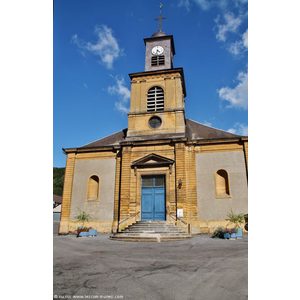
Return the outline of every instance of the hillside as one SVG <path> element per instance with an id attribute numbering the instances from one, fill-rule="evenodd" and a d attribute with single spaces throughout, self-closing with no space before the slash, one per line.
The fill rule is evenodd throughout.
<path id="1" fill-rule="evenodd" d="M 57 195 L 62 196 L 63 188 L 64 178 L 65 168 L 59 168 L 53 167 L 53 194 Z"/>

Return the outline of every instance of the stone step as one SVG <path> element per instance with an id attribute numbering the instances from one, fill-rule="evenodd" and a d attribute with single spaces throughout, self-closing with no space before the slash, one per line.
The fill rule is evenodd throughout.
<path id="1" fill-rule="evenodd" d="M 146 232 L 157 233 L 185 233 L 184 231 L 180 230 L 172 229 L 174 230 L 149 230 L 151 229 L 147 230 L 142 230 L 132 229 L 132 228 L 130 229 L 122 230 L 121 233 L 142 233 Z"/>
<path id="2" fill-rule="evenodd" d="M 127 236 L 157 236 L 155 235 L 162 236 L 187 236 L 185 235 L 192 237 L 192 236 L 186 233 L 182 234 L 184 233 L 153 233 L 143 232 L 145 233 L 116 233 L 113 235 L 114 237 Z"/>
<path id="3" fill-rule="evenodd" d="M 146 228 L 174 228 L 174 225 L 145 225 L 135 224 L 130 226 L 131 227 Z M 176 225 L 175 227 L 177 228 Z"/>
<path id="4" fill-rule="evenodd" d="M 156 229 L 161 230 L 159 229 L 164 230 L 170 230 L 174 229 L 178 230 L 182 230 L 181 228 L 172 226 L 173 227 L 169 226 L 168 227 L 166 226 L 162 227 L 154 226 L 149 227 L 143 226 L 130 226 L 132 227 L 128 227 L 124 229 L 136 229 L 147 230 L 151 229 L 155 230 Z"/>
<path id="5" fill-rule="evenodd" d="M 130 235 L 135 234 L 135 235 L 142 234 L 153 234 L 170 235 L 183 235 L 187 234 L 184 232 L 180 232 L 174 231 L 170 232 L 160 231 L 129 231 L 127 232 L 120 232 L 120 234 L 126 234 Z"/>
<path id="6" fill-rule="evenodd" d="M 113 239 L 111 240 L 128 241 L 135 241 L 154 242 L 173 241 L 185 240 L 192 237 L 192 236 L 187 234 L 183 235 L 181 234 L 175 235 L 171 235 L 151 234 L 124 234 L 115 234 L 109 238 Z"/>
<path id="7" fill-rule="evenodd" d="M 156 222 L 152 221 L 154 222 L 150 221 L 152 222 L 148 221 L 150 222 L 143 221 L 139 221 L 137 222 L 132 224 L 131 226 L 139 225 L 142 226 L 175 226 L 174 224 L 166 222 L 167 221 L 158 221 Z"/>
<path id="8" fill-rule="evenodd" d="M 192 235 L 188 234 L 182 229 L 178 227 L 171 223 L 164 221 L 139 221 L 123 229 L 121 232 L 113 234 L 113 235 L 109 237 L 113 240 L 126 241 L 136 241 L 151 242 L 174 241 L 185 240 L 185 239 L 194 237 Z"/>

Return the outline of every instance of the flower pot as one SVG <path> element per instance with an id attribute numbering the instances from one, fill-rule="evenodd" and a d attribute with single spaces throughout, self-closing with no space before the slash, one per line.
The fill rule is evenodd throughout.
<path id="1" fill-rule="evenodd" d="M 239 228 L 237 233 L 236 234 L 237 238 L 240 239 L 242 238 L 243 234 L 242 230 L 243 229 Z"/>
<path id="2" fill-rule="evenodd" d="M 90 236 L 97 236 L 97 230 L 95 229 L 89 229 L 89 232 Z"/>
<path id="3" fill-rule="evenodd" d="M 232 233 L 230 237 L 232 239 L 236 239 L 237 238 L 237 234 L 236 233 Z"/>
<path id="4" fill-rule="evenodd" d="M 84 231 L 80 232 L 78 236 L 81 237 L 88 237 L 90 235 L 89 232 L 82 232 Z"/>
<path id="5" fill-rule="evenodd" d="M 224 239 L 236 239 L 237 238 L 237 234 L 236 233 L 228 234 L 230 233 L 225 233 L 224 235 Z"/>
<path id="6" fill-rule="evenodd" d="M 224 239 L 230 239 L 230 234 L 228 233 L 224 233 Z"/>

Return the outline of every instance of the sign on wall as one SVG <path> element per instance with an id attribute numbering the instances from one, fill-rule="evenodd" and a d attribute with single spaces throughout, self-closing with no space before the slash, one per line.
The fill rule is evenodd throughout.
<path id="1" fill-rule="evenodd" d="M 183 209 L 177 209 L 177 217 L 183 217 Z"/>

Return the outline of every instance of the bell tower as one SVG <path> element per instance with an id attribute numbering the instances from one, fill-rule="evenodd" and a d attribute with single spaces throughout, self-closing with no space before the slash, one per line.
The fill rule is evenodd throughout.
<path id="1" fill-rule="evenodd" d="M 158 31 L 149 38 L 144 38 L 145 48 L 145 71 L 139 73 L 129 74 L 131 81 L 131 95 L 130 110 L 128 114 L 128 128 L 127 137 L 133 137 L 142 136 L 163 134 L 181 136 L 185 136 L 185 117 L 184 106 L 186 93 L 185 88 L 184 74 L 182 68 L 173 68 L 173 57 L 175 54 L 174 40 L 172 35 L 168 35 L 162 31 L 162 20 L 167 18 L 161 16 L 161 9 L 162 5 L 160 5 L 160 17 L 154 20 L 159 20 L 159 26 Z"/>

